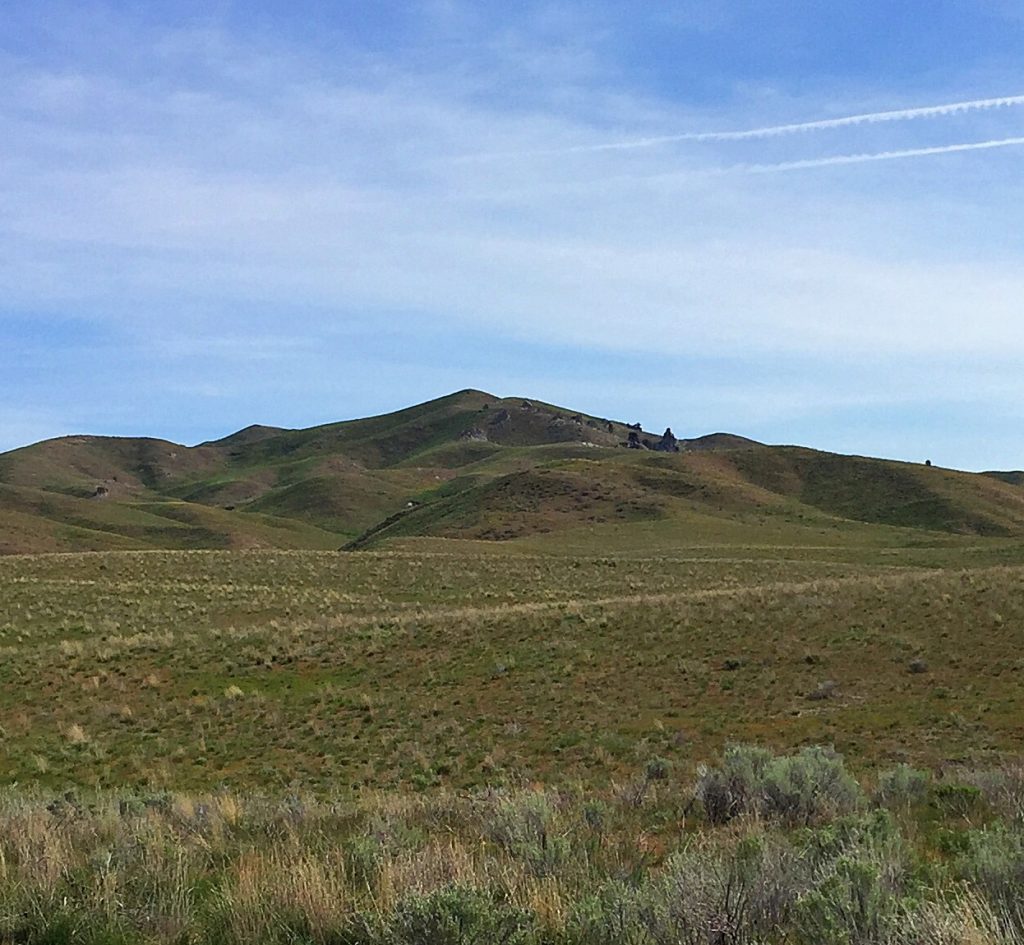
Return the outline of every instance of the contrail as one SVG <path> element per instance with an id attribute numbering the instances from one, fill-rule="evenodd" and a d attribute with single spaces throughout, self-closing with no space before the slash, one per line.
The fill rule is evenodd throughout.
<path id="1" fill-rule="evenodd" d="M 693 132 L 640 138 L 621 141 L 529 151 L 496 153 L 466 156 L 470 158 L 490 158 L 551 155 L 639 149 L 680 142 L 724 142 L 773 137 L 797 133 L 848 127 L 866 124 L 903 121 L 933 117 L 942 117 L 972 112 L 1024 105 L 1024 94 L 922 107 L 858 114 L 836 118 L 777 125 L 734 131 Z"/>
<path id="2" fill-rule="evenodd" d="M 906 159 L 917 157 L 993 149 L 1024 145 L 1024 136 L 984 141 L 914 149 L 832 156 L 823 158 L 799 160 L 772 164 L 741 164 L 724 170 L 723 173 L 735 172 L 752 173 L 770 173 L 891 160 Z"/>

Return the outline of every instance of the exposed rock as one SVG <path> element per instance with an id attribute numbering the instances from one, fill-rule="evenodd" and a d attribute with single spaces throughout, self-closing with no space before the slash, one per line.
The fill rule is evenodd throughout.
<path id="1" fill-rule="evenodd" d="M 644 449 L 645 447 L 641 441 L 639 435 L 635 430 L 631 429 L 628 435 L 627 446 L 630 449 Z"/>
<path id="2" fill-rule="evenodd" d="M 489 422 L 489 425 L 496 425 L 509 421 L 510 415 L 507 409 L 502 409 L 497 411 Z"/>
<path id="3" fill-rule="evenodd" d="M 458 440 L 469 441 L 487 441 L 488 437 L 484 431 L 478 428 L 473 428 L 462 431 L 458 436 Z"/>
<path id="4" fill-rule="evenodd" d="M 671 428 L 667 428 L 660 441 L 654 447 L 655 450 L 666 452 L 680 452 L 677 438 L 673 434 Z"/>
<path id="5" fill-rule="evenodd" d="M 92 498 L 101 499 L 109 498 L 110 492 L 109 488 L 103 485 L 98 485 L 93 494 Z"/>

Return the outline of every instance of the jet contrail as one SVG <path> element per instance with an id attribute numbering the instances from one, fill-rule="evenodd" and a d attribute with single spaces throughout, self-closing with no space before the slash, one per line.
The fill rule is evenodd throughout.
<path id="1" fill-rule="evenodd" d="M 769 173 L 882 161 L 992 149 L 1024 145 L 1024 136 L 977 142 L 923 148 L 833 156 L 829 157 L 791 161 L 772 164 L 741 164 L 724 170 L 723 173 L 735 172 L 750 173 Z"/>
<path id="2" fill-rule="evenodd" d="M 941 117 L 977 111 L 1024 105 L 1024 94 L 951 103 L 932 106 L 866 113 L 834 118 L 732 131 L 692 132 L 594 144 L 529 151 L 469 155 L 469 159 L 551 155 L 639 149 L 680 142 L 721 142 L 765 138 L 803 132 L 840 128 L 867 124 L 902 121 L 933 117 Z"/>

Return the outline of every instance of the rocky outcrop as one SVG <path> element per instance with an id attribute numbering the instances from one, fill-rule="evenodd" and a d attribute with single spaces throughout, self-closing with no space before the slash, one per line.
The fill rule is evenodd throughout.
<path id="1" fill-rule="evenodd" d="M 679 452 L 680 449 L 677 438 L 673 435 L 671 428 L 667 428 L 660 441 L 654 445 L 654 449 L 663 452 Z"/>
<path id="2" fill-rule="evenodd" d="M 478 428 L 473 428 L 462 431 L 458 436 L 458 439 L 462 441 L 488 441 L 487 434 L 482 430 Z"/>

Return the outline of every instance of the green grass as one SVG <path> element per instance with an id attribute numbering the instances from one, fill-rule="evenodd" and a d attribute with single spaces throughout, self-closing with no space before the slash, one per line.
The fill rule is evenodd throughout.
<path id="1" fill-rule="evenodd" d="M 464 391 L 383 416 L 296 430 L 257 428 L 191 448 L 155 439 L 75 436 L 51 440 L 0 456 L 0 553 L 120 548 L 339 547 L 355 539 L 362 548 L 418 536 L 506 541 L 558 535 L 607 525 L 664 522 L 675 545 L 688 545 L 717 530 L 725 541 L 762 545 L 768 532 L 806 530 L 792 542 L 807 545 L 816 533 L 857 523 L 938 533 L 1024 537 L 1024 494 L 1014 473 L 975 475 L 911 464 L 837 455 L 792 447 L 765 447 L 724 434 L 691 441 L 688 451 L 670 455 L 623 449 L 627 427 L 550 405 Z M 156 503 L 169 510 L 177 527 L 151 520 Z M 487 440 L 463 438 L 467 430 Z M 191 506 L 187 514 L 171 502 Z"/>
<path id="2" fill-rule="evenodd" d="M 285 786 L 322 790 L 401 789 L 427 785 L 461 788 L 531 779 L 606 785 L 655 752 L 691 768 L 736 739 L 787 748 L 809 743 L 833 743 L 857 764 L 990 762 L 1017 750 L 1024 708 L 1018 652 L 1024 642 L 1024 548 L 1011 542 L 956 539 L 899 547 L 834 540 L 831 545 L 700 546 L 598 554 L 590 552 L 546 544 L 449 542 L 413 539 L 408 551 L 345 554 L 302 552 L 154 552 L 0 558 L 0 712 L 5 721 L 0 778 L 53 785 L 167 784 L 182 788 Z M 829 679 L 837 684 L 832 699 L 807 698 Z M 911 660 L 926 658 L 928 673 L 910 673 Z"/>

